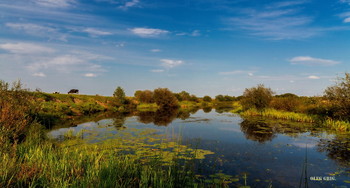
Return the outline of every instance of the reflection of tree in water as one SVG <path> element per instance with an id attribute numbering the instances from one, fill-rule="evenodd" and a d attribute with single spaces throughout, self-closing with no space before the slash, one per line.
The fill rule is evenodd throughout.
<path id="1" fill-rule="evenodd" d="M 112 122 L 113 121 L 112 125 L 118 129 L 121 129 L 119 128 L 124 127 L 125 122 L 126 118 L 128 115 L 129 114 L 120 113 L 117 113 L 113 114 Z"/>
<path id="2" fill-rule="evenodd" d="M 151 111 L 141 111 L 137 113 L 138 119 L 138 121 L 145 124 L 152 123 L 159 126 L 166 126 L 172 122 L 178 115 L 178 109 L 174 108 L 169 108 L 165 109 L 159 109 L 155 112 Z"/>
<path id="3" fill-rule="evenodd" d="M 181 110 L 180 110 L 177 115 L 177 118 L 179 118 L 183 120 L 188 119 L 190 117 L 191 113 L 189 111 Z"/>
<path id="4" fill-rule="evenodd" d="M 177 116 L 178 112 L 178 109 L 176 108 L 169 108 L 165 109 L 160 109 L 156 111 L 154 118 L 154 124 L 160 126 L 166 126 L 170 124 Z"/>
<path id="5" fill-rule="evenodd" d="M 146 124 L 152 123 L 154 122 L 155 112 L 153 111 L 141 111 L 137 113 L 139 123 L 140 122 Z"/>
<path id="6" fill-rule="evenodd" d="M 229 112 L 234 109 L 231 107 L 216 107 L 215 110 L 216 112 L 222 114 L 220 113 Z"/>
<path id="7" fill-rule="evenodd" d="M 245 134 L 246 138 L 254 141 L 258 141 L 259 143 L 263 143 L 267 141 L 271 141 L 275 136 L 275 132 L 272 126 L 264 121 L 260 119 L 244 119 L 244 121 L 240 123 L 241 129 L 244 134 Z"/>
<path id="8" fill-rule="evenodd" d="M 212 107 L 204 107 L 203 110 L 205 113 L 210 113 L 212 111 Z"/>
<path id="9" fill-rule="evenodd" d="M 318 144 L 318 150 L 322 152 L 326 152 L 328 157 L 334 160 L 340 164 L 341 165 L 346 167 L 350 167 L 350 141 L 349 134 L 347 137 L 343 136 L 338 136 L 335 138 L 331 140 L 325 139 L 321 139 Z"/>

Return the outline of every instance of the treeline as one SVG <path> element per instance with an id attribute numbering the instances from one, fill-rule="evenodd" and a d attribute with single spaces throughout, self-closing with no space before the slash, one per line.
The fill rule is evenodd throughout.
<path id="1" fill-rule="evenodd" d="M 320 121 L 324 124 L 340 131 L 350 131 L 350 74 L 345 72 L 345 77 L 338 79 L 335 85 L 326 88 L 323 96 L 317 97 L 300 97 L 294 94 L 288 93 L 281 95 L 274 95 L 274 92 L 269 88 L 267 88 L 263 85 L 259 85 L 245 90 L 241 98 L 240 103 L 242 106 L 241 113 L 251 115 L 259 115 L 299 121 L 312 122 Z M 286 113 L 280 113 L 282 112 L 288 112 Z"/>

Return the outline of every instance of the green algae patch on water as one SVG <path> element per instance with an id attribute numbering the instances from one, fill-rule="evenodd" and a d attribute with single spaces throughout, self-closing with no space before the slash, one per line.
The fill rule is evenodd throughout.
<path id="1" fill-rule="evenodd" d="M 176 159 L 188 160 L 197 159 L 204 159 L 206 155 L 215 154 L 211 151 L 202 149 L 193 149 L 180 143 L 179 138 L 168 138 L 163 134 L 159 134 L 159 130 L 148 128 L 143 129 L 132 128 L 121 131 L 119 131 L 113 135 L 107 133 L 105 137 L 101 136 L 96 138 L 96 135 L 92 135 L 88 136 L 83 139 L 69 139 L 60 143 L 60 147 L 64 148 L 77 149 L 96 151 L 107 154 L 113 153 L 118 154 L 125 154 L 131 158 L 140 159 L 144 164 L 155 159 L 162 161 L 164 165 L 169 165 Z M 104 138 L 108 136 L 108 139 Z"/>

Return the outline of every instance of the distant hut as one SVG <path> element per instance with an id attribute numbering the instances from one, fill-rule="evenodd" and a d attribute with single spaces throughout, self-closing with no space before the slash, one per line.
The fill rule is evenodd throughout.
<path id="1" fill-rule="evenodd" d="M 72 89 L 67 93 L 70 94 L 79 94 L 79 90 L 77 89 Z"/>

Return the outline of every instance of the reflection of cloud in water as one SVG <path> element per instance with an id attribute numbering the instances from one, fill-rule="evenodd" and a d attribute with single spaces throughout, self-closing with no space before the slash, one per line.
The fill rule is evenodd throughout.
<path id="1" fill-rule="evenodd" d="M 300 148 L 307 148 L 305 147 L 310 148 L 314 148 L 316 145 L 316 143 L 312 143 L 300 142 L 293 142 L 295 143 L 290 143 L 293 145 Z"/>
<path id="2" fill-rule="evenodd" d="M 90 122 L 86 123 L 80 124 L 77 126 L 80 128 L 91 128 L 96 127 L 96 123 L 94 122 Z"/>
<path id="3" fill-rule="evenodd" d="M 236 127 L 238 128 L 232 127 L 223 127 L 218 129 L 226 131 L 238 132 L 241 133 L 241 132 L 240 128 Z"/>

